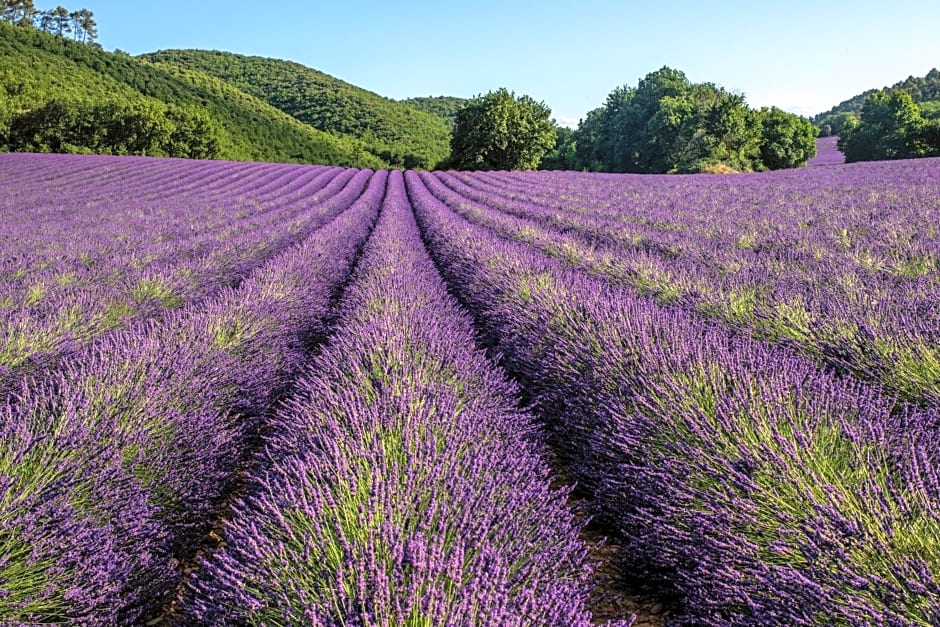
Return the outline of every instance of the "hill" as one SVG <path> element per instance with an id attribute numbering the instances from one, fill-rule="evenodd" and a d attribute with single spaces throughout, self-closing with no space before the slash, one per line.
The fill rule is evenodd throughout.
<path id="1" fill-rule="evenodd" d="M 359 138 L 371 153 L 395 166 L 431 168 L 449 155 L 450 124 L 439 116 L 381 96 L 294 62 L 215 51 L 189 50 L 167 50 L 148 54 L 141 57 L 161 67 L 177 67 L 200 72 L 222 80 L 315 128 L 340 136 Z"/>
<path id="2" fill-rule="evenodd" d="M 934 68 L 924 77 L 910 77 L 891 86 L 880 89 L 871 89 L 842 102 L 831 109 L 812 118 L 812 122 L 820 128 L 828 124 L 836 134 L 847 114 L 858 118 L 865 100 L 875 93 L 883 92 L 889 94 L 894 91 L 901 90 L 908 92 L 916 103 L 940 102 L 940 70 Z"/>
<path id="3" fill-rule="evenodd" d="M 447 96 L 427 97 L 416 97 L 398 101 L 413 107 L 426 112 L 431 113 L 448 121 L 452 125 L 456 117 L 456 113 L 470 101 L 465 98 Z"/>
<path id="4" fill-rule="evenodd" d="M 190 70 L 154 64 L 120 53 L 113 53 L 36 30 L 0 22 L 0 113 L 27 110 L 53 99 L 73 99 L 87 101 L 116 100 L 132 103 L 159 103 L 197 107 L 206 111 L 220 129 L 220 158 L 234 160 L 315 163 L 355 166 L 382 167 L 387 163 L 371 154 L 362 142 L 337 137 L 309 127 L 274 107 L 218 79 Z"/>

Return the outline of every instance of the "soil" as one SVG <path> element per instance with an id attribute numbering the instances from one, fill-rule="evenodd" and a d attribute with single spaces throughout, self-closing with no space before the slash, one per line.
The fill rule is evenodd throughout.
<path id="1" fill-rule="evenodd" d="M 582 538 L 590 547 L 590 558 L 595 564 L 595 582 L 589 601 L 589 608 L 592 612 L 595 625 L 620 624 L 630 624 L 631 616 L 635 617 L 633 627 L 663 627 L 671 613 L 669 600 L 663 595 L 659 586 L 625 576 L 624 548 L 606 534 L 602 526 L 591 522 L 582 533 Z"/>

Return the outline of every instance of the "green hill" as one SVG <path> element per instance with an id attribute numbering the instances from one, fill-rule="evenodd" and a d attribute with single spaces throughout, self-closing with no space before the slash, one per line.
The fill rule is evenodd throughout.
<path id="1" fill-rule="evenodd" d="M 452 125 L 456 117 L 456 113 L 468 103 L 469 99 L 447 96 L 414 97 L 399 101 L 415 108 L 438 116 L 447 120 Z"/>
<path id="2" fill-rule="evenodd" d="M 881 92 L 890 94 L 892 91 L 901 90 L 908 92 L 916 103 L 940 103 L 940 70 L 934 68 L 924 77 L 910 77 L 891 86 L 880 89 L 871 89 L 842 102 L 831 109 L 812 118 L 812 122 L 821 128 L 826 125 L 830 126 L 834 134 L 837 134 L 847 116 L 858 117 L 866 99 L 873 94 Z M 926 108 L 922 107 L 927 112 L 932 115 L 939 105 L 930 104 Z"/>
<path id="3" fill-rule="evenodd" d="M 190 70 L 155 64 L 123 54 L 106 52 L 96 47 L 61 38 L 33 29 L 0 22 L 0 116 L 33 108 L 52 99 L 73 99 L 89 101 L 116 100 L 129 103 L 150 102 L 198 107 L 206 112 L 221 130 L 219 139 L 220 159 L 315 163 L 375 167 L 385 167 L 387 162 L 371 154 L 364 142 L 325 133 L 302 123 L 272 106 L 218 79 Z"/>
<path id="4" fill-rule="evenodd" d="M 396 166 L 430 168 L 448 156 L 450 127 L 447 121 L 438 116 L 383 97 L 302 65 L 293 62 L 214 51 L 190 50 L 166 50 L 142 56 L 160 67 L 174 66 L 196 71 L 224 80 L 237 88 L 270 104 L 315 128 L 340 136 L 350 136 L 360 139 L 371 153 Z"/>

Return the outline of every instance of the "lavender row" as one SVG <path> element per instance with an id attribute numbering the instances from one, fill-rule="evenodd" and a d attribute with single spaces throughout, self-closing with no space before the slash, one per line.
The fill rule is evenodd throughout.
<path id="1" fill-rule="evenodd" d="M 564 505 L 567 494 L 551 487 L 533 419 L 516 407 L 517 390 L 474 344 L 471 322 L 449 295 L 422 245 L 399 171 L 392 173 L 381 217 L 344 302 L 342 325 L 302 379 L 295 396 L 281 410 L 251 482 L 251 494 L 234 505 L 235 515 L 225 531 L 226 548 L 206 562 L 193 587 L 189 619 L 200 624 L 334 624 L 387 625 L 416 624 L 587 625 L 585 549 L 578 539 L 578 527 Z"/>
<path id="2" fill-rule="evenodd" d="M 170 600 L 183 578 L 182 566 L 208 532 L 262 419 L 308 358 L 309 344 L 324 333 L 335 288 L 344 281 L 375 220 L 384 191 L 386 174 L 372 175 L 363 194 L 345 211 L 304 241 L 263 265 L 236 289 L 227 288 L 207 302 L 171 313 L 159 322 L 145 321 L 93 343 L 42 380 L 26 380 L 15 398 L 0 407 L 3 447 L 0 451 L 0 535 L 4 549 L 0 567 L 0 623 L 141 624 Z"/>
<path id="3" fill-rule="evenodd" d="M 840 165 L 845 163 L 845 156 L 838 148 L 837 144 L 839 138 L 835 136 L 822 137 L 817 139 L 817 154 L 807 162 L 807 166 L 813 167 L 822 166 Z"/>
<path id="4" fill-rule="evenodd" d="M 47 301 L 59 286 L 66 287 L 83 282 L 116 281 L 130 268 L 138 270 L 172 261 L 200 257 L 235 235 L 242 235 L 260 224 L 287 217 L 286 209 L 300 210 L 304 205 L 262 185 L 267 178 L 279 182 L 286 174 L 305 183 L 307 197 L 316 195 L 341 169 L 283 167 L 281 174 L 261 165 L 245 173 L 235 166 L 227 177 L 218 165 L 210 170 L 202 161 L 193 167 L 179 161 L 151 159 L 124 163 L 113 157 L 91 160 L 99 166 L 84 179 L 67 185 L 45 181 L 41 174 L 50 172 L 65 175 L 78 164 L 69 159 L 38 159 L 39 155 L 10 155 L 0 158 L 5 166 L 32 167 L 32 175 L 6 190 L 0 207 L 3 217 L 4 258 L 0 262 L 0 300 L 6 308 L 22 306 L 24 300 Z M 153 185 L 138 186 L 128 179 L 134 172 L 155 172 L 158 176 Z M 180 180 L 196 173 L 199 189 L 187 192 Z M 146 199 L 147 189 L 158 192 L 154 199 Z M 213 178 L 219 179 L 217 186 L 209 184 Z"/>
<path id="5" fill-rule="evenodd" d="M 940 317 L 934 304 L 940 296 L 940 274 L 927 271 L 917 279 L 900 281 L 889 273 L 865 273 L 846 270 L 844 261 L 832 256 L 824 263 L 815 263 L 780 243 L 776 253 L 765 248 L 735 252 L 738 261 L 699 260 L 703 254 L 675 251 L 671 244 L 613 245 L 601 235 L 606 228 L 576 226 L 583 218 L 555 218 L 552 211 L 475 190 L 449 174 L 439 174 L 430 184 L 437 195 L 462 212 L 499 229 L 504 235 L 537 244 L 542 250 L 601 277 L 655 295 L 661 304 L 677 303 L 700 314 L 720 319 L 734 328 L 743 328 L 756 337 L 798 346 L 803 351 L 865 379 L 875 379 L 911 400 L 936 405 L 940 402 Z M 736 247 L 717 242 L 715 250 L 732 250 Z M 926 260 L 940 257 L 924 251 Z M 696 239 L 685 232 L 686 240 Z"/>
<path id="6" fill-rule="evenodd" d="M 480 320 L 510 370 L 523 381 L 567 456 L 571 472 L 594 493 L 599 512 L 621 533 L 637 575 L 664 580 L 683 598 L 677 622 L 700 625 L 935 624 L 940 620 L 940 482 L 936 439 L 939 414 L 896 405 L 876 387 L 839 379 L 799 355 L 728 331 L 680 309 L 663 309 L 651 301 L 569 269 L 521 243 L 507 242 L 457 216 L 431 193 L 417 174 L 407 173 L 408 192 L 433 255 L 450 284 Z"/>
<path id="7" fill-rule="evenodd" d="M 544 178 L 528 181 L 522 174 L 494 188 L 491 183 L 503 174 L 460 174 L 462 182 L 515 199 L 516 210 L 537 212 L 560 228 L 582 231 L 599 241 L 623 246 L 649 248 L 665 257 L 693 264 L 703 262 L 731 274 L 758 264 L 775 264 L 791 272 L 806 266 L 808 273 L 819 267 L 848 265 L 867 280 L 914 279 L 920 262 L 937 250 L 937 160 L 926 164 L 913 161 L 837 168 L 830 171 L 807 171 L 733 178 L 736 184 L 729 187 L 727 178 L 701 177 L 660 178 L 652 177 Z M 626 223 L 634 230 L 622 232 Z"/>
<path id="8" fill-rule="evenodd" d="M 324 168 L 273 167 L 269 164 L 228 164 L 220 162 L 190 162 L 168 159 L 11 154 L 0 156 L 4 172 L 9 180 L 3 183 L 4 195 L 0 205 L 10 246 L 14 251 L 23 246 L 27 251 L 45 245 L 45 252 L 53 252 L 64 243 L 53 237 L 64 221 L 73 229 L 82 233 L 107 233 L 109 226 L 104 220 L 109 219 L 117 223 L 131 221 L 136 230 L 128 232 L 129 242 L 165 233 L 169 236 L 185 238 L 187 228 L 205 232 L 206 226 L 231 221 L 233 212 L 265 199 L 256 190 L 263 181 L 288 175 L 302 179 L 331 169 Z M 202 208 L 199 221 L 190 215 L 173 211 L 174 205 Z M 228 205 L 219 209 L 214 204 L 220 201 Z M 173 230 L 178 223 L 184 225 L 185 229 Z"/>
<path id="9" fill-rule="evenodd" d="M 174 231 L 156 233 L 151 241 L 140 240 L 135 234 L 147 225 L 123 224 L 120 217 L 83 216 L 81 209 L 70 208 L 70 217 L 47 229 L 47 237 L 60 252 L 56 253 L 39 248 L 28 254 L 11 255 L 6 260 L 17 268 L 0 287 L 0 294 L 4 295 L 4 312 L 9 316 L 27 314 L 35 318 L 47 318 L 65 303 L 97 290 L 114 291 L 118 305 L 146 302 L 143 292 L 155 292 L 154 300 L 167 301 L 167 306 L 179 302 L 191 283 L 202 280 L 195 270 L 207 270 L 210 276 L 237 282 L 238 273 L 257 261 L 257 257 L 273 247 L 271 230 L 286 240 L 315 220 L 323 220 L 322 209 L 311 213 L 306 207 L 340 191 L 352 177 L 352 171 L 335 177 L 332 172 L 324 171 L 312 180 L 320 184 L 311 191 L 312 197 L 302 203 L 285 203 L 276 209 L 257 212 L 244 210 L 238 215 L 222 216 L 221 223 L 196 235 L 194 224 L 200 221 L 200 206 L 185 199 L 177 200 L 178 228 Z M 104 224 L 101 233 L 89 235 L 75 224 L 82 219 L 93 219 Z M 134 206 L 134 199 L 122 199 L 125 206 Z M 155 283 L 164 289 L 141 289 Z M 166 274 L 162 282 L 156 279 Z"/>
<path id="10" fill-rule="evenodd" d="M 813 283 L 834 273 L 860 279 L 867 290 L 891 291 L 934 270 L 940 240 L 936 226 L 938 171 L 933 164 L 907 162 L 846 167 L 824 172 L 803 172 L 735 178 L 736 186 L 712 177 L 683 177 L 677 180 L 640 177 L 573 179 L 540 179 L 535 186 L 519 175 L 512 184 L 491 185 L 498 174 L 460 175 L 461 183 L 473 186 L 479 200 L 489 201 L 550 223 L 553 227 L 586 235 L 590 240 L 631 250 L 647 250 L 661 256 L 680 282 L 745 281 L 750 273 L 784 275 L 781 284 L 806 277 Z M 826 286 L 831 290 L 849 290 L 855 283 L 844 281 L 845 285 Z"/>
<path id="11" fill-rule="evenodd" d="M 300 198 L 256 219 L 248 218 L 241 232 L 221 233 L 208 250 L 195 257 L 186 256 L 148 265 L 139 264 L 138 260 L 117 253 L 107 265 L 95 264 L 84 272 L 68 271 L 58 277 L 55 290 L 47 288 L 44 282 L 33 284 L 45 287 L 33 298 L 27 298 L 19 307 L 11 306 L 0 311 L 0 338 L 4 342 L 0 354 L 0 391 L 5 390 L 20 373 L 44 367 L 102 334 L 128 325 L 132 320 L 149 318 L 210 297 L 226 286 L 237 286 L 241 279 L 268 258 L 298 241 L 335 216 L 360 194 L 369 176 L 369 172 L 346 171 L 321 182 L 322 187 L 312 189 L 310 197 Z"/>
<path id="12" fill-rule="evenodd" d="M 101 275 L 93 278 L 107 279 L 109 262 L 141 267 L 175 258 L 199 256 L 211 244 L 233 234 L 242 233 L 273 211 L 298 204 L 273 195 L 276 190 L 262 191 L 265 179 L 280 180 L 285 173 L 308 184 L 310 196 L 340 173 L 341 169 L 285 167 L 280 176 L 264 167 L 253 168 L 246 176 L 235 167 L 229 176 L 221 178 L 222 190 L 209 185 L 213 173 L 201 163 L 194 167 L 186 167 L 184 163 L 153 159 L 123 165 L 113 180 L 97 181 L 106 175 L 111 175 L 113 158 L 101 159 L 96 171 L 88 174 L 89 180 L 65 185 L 44 182 L 41 177 L 27 179 L 12 187 L 3 201 L 5 250 L 1 285 L 7 300 L 17 294 L 11 291 L 19 285 L 40 282 L 52 283 L 59 274 L 94 269 Z M 5 165 L 37 165 L 36 170 L 66 173 L 75 165 L 69 160 L 43 160 L 38 164 L 31 164 L 31 155 L 12 155 L 4 159 Z M 155 171 L 159 176 L 154 185 L 139 187 L 121 177 L 137 171 Z M 179 179 L 194 171 L 199 174 L 200 188 L 189 193 L 181 189 Z M 144 198 L 148 187 L 160 195 L 151 200 Z"/>

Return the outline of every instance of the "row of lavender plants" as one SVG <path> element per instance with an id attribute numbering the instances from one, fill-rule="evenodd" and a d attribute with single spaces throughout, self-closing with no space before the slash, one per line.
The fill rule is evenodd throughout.
<path id="1" fill-rule="evenodd" d="M 539 245 L 544 251 L 610 281 L 655 295 L 661 304 L 675 303 L 765 339 L 799 346 L 801 350 L 865 379 L 875 379 L 910 400 L 938 406 L 940 395 L 940 311 L 934 305 L 940 297 L 940 234 L 935 223 L 940 212 L 937 171 L 916 161 L 831 169 L 818 173 L 744 179 L 736 192 L 729 192 L 707 178 L 693 178 L 690 183 L 659 182 L 658 195 L 648 179 L 595 180 L 589 179 L 527 181 L 521 176 L 509 182 L 496 175 L 460 175 L 441 173 L 428 183 L 436 194 L 467 216 L 499 229 L 502 234 Z M 569 208 L 615 205 L 619 200 L 625 204 L 608 218 Z M 625 234 L 622 220 L 643 220 L 642 230 L 631 227 Z M 683 190 L 690 191 L 684 205 L 677 200 Z"/>
<path id="2" fill-rule="evenodd" d="M 201 565 L 185 605 L 188 621 L 199 624 L 330 625 L 589 625 L 590 615 L 584 607 L 590 573 L 576 523 L 565 505 L 566 491 L 552 488 L 540 438 L 531 416 L 516 407 L 517 390 L 475 345 L 471 321 L 449 294 L 423 246 L 399 172 L 392 172 L 382 214 L 345 297 L 340 328 L 301 379 L 295 395 L 281 409 L 250 479 L 248 494 L 233 505 L 234 516 L 224 530 L 225 547 Z"/>
<path id="3" fill-rule="evenodd" d="M 50 265 L 75 258 L 94 263 L 98 254 L 119 253 L 137 258 L 137 249 L 153 240 L 165 242 L 167 250 L 161 249 L 156 253 L 173 254 L 176 245 L 186 252 L 189 239 L 212 233 L 214 229 L 234 223 L 237 213 L 263 199 L 257 184 L 259 178 L 271 179 L 276 172 L 266 163 L 248 167 L 212 162 L 200 162 L 185 168 L 168 160 L 145 159 L 124 160 L 113 157 L 80 158 L 60 155 L 1 155 L 4 193 L 0 208 L 4 222 L 5 248 L 13 258 L 3 260 L 5 271 L 28 277 Z M 44 263 L 7 266 L 29 253 L 40 254 Z M 310 169 L 284 169 L 283 173 L 303 178 L 320 173 Z M 64 226 L 74 237 L 67 239 L 60 237 Z M 5 283 L 10 281 L 9 273 L 4 273 Z"/>
<path id="4" fill-rule="evenodd" d="M 407 189 L 432 253 L 451 286 L 477 316 L 509 368 L 527 385 L 575 476 L 593 491 L 598 510 L 622 535 L 637 575 L 660 578 L 676 589 L 682 600 L 677 622 L 700 625 L 933 624 L 940 622 L 940 465 L 936 445 L 938 412 L 898 405 L 877 386 L 838 377 L 798 353 L 738 334 L 681 308 L 662 308 L 653 300 L 583 274 L 521 242 L 507 241 L 457 215 L 428 188 L 432 178 L 406 173 Z"/>
<path id="5" fill-rule="evenodd" d="M 104 208 L 125 216 L 141 210 L 136 198 L 123 195 L 115 198 L 105 189 L 101 210 L 96 212 L 95 235 L 75 223 L 89 218 L 75 206 L 85 194 L 81 185 L 60 196 L 59 204 L 70 210 L 71 221 L 62 219 L 56 228 L 41 229 L 46 246 L 37 245 L 34 253 L 4 257 L 7 263 L 19 268 L 0 285 L 0 291 L 6 294 L 0 313 L 0 392 L 8 388 L 20 374 L 50 365 L 103 333 L 209 298 L 224 287 L 234 287 L 256 267 L 336 216 L 363 189 L 369 173 L 308 168 L 309 175 L 296 177 L 304 182 L 256 214 L 235 207 L 250 200 L 249 191 L 233 188 L 227 198 L 220 195 L 215 201 L 226 209 L 219 214 L 220 221 L 227 214 L 233 225 L 217 226 L 187 240 L 186 235 L 202 207 L 185 196 L 165 201 L 175 205 L 169 231 L 159 229 L 156 236 L 140 234 L 149 226 L 132 221 L 123 228 L 120 216 L 102 216 Z M 108 250 L 122 241 L 137 248 Z M 260 199 L 266 193 L 256 180 L 255 191 Z M 87 251 L 98 249 L 108 253 L 91 256 Z M 165 173 L 164 189 L 174 180 Z M 11 239 L 19 236 L 15 227 L 10 227 Z M 67 172 L 68 162 L 58 165 Z"/>
<path id="6" fill-rule="evenodd" d="M 845 156 L 838 148 L 838 136 L 819 137 L 816 142 L 817 148 L 817 154 L 807 162 L 807 166 L 813 167 L 822 166 L 840 165 L 845 163 Z"/>
<path id="7" fill-rule="evenodd" d="M 227 288 L 204 302 L 182 308 L 157 321 L 139 321 L 126 330 L 104 336 L 72 355 L 41 379 L 26 379 L 0 409 L 0 620 L 5 624 L 67 623 L 97 625 L 140 624 L 161 611 L 181 584 L 185 565 L 212 525 L 265 416 L 308 359 L 310 345 L 326 332 L 336 291 L 345 279 L 378 214 L 387 175 L 365 173 L 365 191 L 345 197 L 348 208 L 310 236 L 261 266 L 236 288 Z"/>

